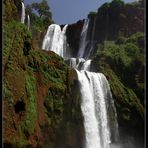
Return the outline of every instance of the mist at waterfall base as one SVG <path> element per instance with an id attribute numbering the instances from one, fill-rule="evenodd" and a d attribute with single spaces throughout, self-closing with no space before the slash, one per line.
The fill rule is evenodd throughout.
<path id="1" fill-rule="evenodd" d="M 50 25 L 45 36 L 43 40 L 42 49 L 47 51 L 50 50 L 56 53 L 64 58 L 71 68 L 74 68 L 77 74 L 79 85 L 81 97 L 81 109 L 84 120 L 85 141 L 84 148 L 143 148 L 142 142 L 133 136 L 127 133 L 129 132 L 127 131 L 124 132 L 118 129 L 117 116 L 116 110 L 112 96 L 109 84 L 105 76 L 101 73 L 91 72 L 91 59 L 89 59 L 94 46 L 93 38 L 95 31 L 94 27 L 93 29 L 91 39 L 92 40 L 87 41 L 87 32 L 89 25 L 89 20 L 85 20 L 85 22 L 81 33 L 81 37 L 77 57 L 74 57 L 68 53 L 67 47 L 66 36 L 66 31 L 69 25 L 65 25 L 63 29 L 58 25 L 54 24 Z M 95 25 L 95 19 L 94 22 L 93 28 Z"/>

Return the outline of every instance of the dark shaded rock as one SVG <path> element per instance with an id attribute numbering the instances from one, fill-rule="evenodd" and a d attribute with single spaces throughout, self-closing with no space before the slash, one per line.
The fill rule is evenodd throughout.
<path id="1" fill-rule="evenodd" d="M 67 37 L 67 41 L 69 45 L 70 49 L 68 50 L 71 50 L 71 53 L 73 57 L 76 57 L 77 55 L 77 51 L 78 53 L 80 39 L 82 28 L 83 28 L 84 20 L 81 20 L 76 23 L 68 25 L 67 31 L 66 33 Z"/>

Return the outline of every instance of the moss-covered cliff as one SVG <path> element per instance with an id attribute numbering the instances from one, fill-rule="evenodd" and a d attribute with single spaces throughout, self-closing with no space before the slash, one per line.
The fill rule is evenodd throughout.
<path id="1" fill-rule="evenodd" d="M 80 99 L 79 94 L 76 98 L 72 94 L 77 90 L 75 89 L 73 90 L 74 85 L 72 81 L 73 77 L 71 71 L 64 62 L 64 60 L 53 52 L 47 52 L 39 50 L 34 49 L 31 44 L 31 35 L 28 31 L 26 26 L 15 21 L 9 23 L 5 23 L 4 30 L 4 44 L 3 63 L 4 81 L 3 85 L 4 99 L 4 118 L 3 116 L 4 124 L 4 146 L 9 144 L 13 147 L 29 147 L 27 146 L 35 147 L 39 146 L 44 147 L 57 147 L 56 144 L 62 144 L 61 147 L 65 147 L 71 145 L 74 147 L 78 147 L 81 145 L 80 140 L 83 136 L 83 125 L 81 113 L 80 108 Z M 57 137 L 62 137 L 62 139 Z"/>

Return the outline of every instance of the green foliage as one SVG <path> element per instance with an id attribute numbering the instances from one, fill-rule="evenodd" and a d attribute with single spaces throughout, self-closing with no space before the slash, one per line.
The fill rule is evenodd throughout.
<path id="1" fill-rule="evenodd" d="M 52 12 L 51 14 L 50 7 L 49 8 L 48 4 L 46 0 L 43 0 L 39 3 L 32 3 L 30 6 L 29 3 L 26 7 L 26 15 L 27 13 L 30 17 L 31 21 L 31 30 L 33 33 L 34 34 L 39 31 L 46 29 L 49 25 L 53 23 L 52 16 Z M 33 12 L 36 11 L 36 13 Z"/>
<path id="2" fill-rule="evenodd" d="M 116 65 L 121 71 L 121 66 L 123 71 L 122 72 L 126 69 L 127 71 L 127 67 L 129 70 L 133 65 L 133 63 L 139 56 L 142 57 L 141 52 L 143 49 L 141 45 L 144 41 L 144 37 L 143 33 L 137 33 L 132 35 L 128 38 L 126 38 L 122 36 L 119 36 L 115 42 L 104 41 L 104 43 L 98 48 L 98 52 L 97 53 L 100 58 L 102 57 L 106 57 L 106 59 L 109 63 L 110 61 L 110 65 L 114 66 Z M 138 43 L 140 42 L 141 44 Z"/>
<path id="3" fill-rule="evenodd" d="M 99 6 L 98 13 L 99 15 L 103 16 L 107 15 L 108 9 L 109 11 L 110 4 L 106 2 L 107 3 L 104 3 L 100 8 Z"/>
<path id="4" fill-rule="evenodd" d="M 120 12 L 124 6 L 124 2 L 121 0 L 114 0 L 109 3 L 107 2 L 102 5 L 98 10 L 98 14 L 101 16 L 106 16 L 107 14 L 111 15 L 114 14 L 119 15 L 120 13 Z"/>
<path id="5" fill-rule="evenodd" d="M 49 124 L 55 128 L 58 127 L 62 119 L 63 113 L 63 100 L 65 96 L 65 92 L 66 86 L 65 84 L 66 80 L 66 69 L 67 67 L 62 58 L 55 54 L 51 52 L 48 56 L 46 52 L 39 50 L 40 51 L 32 50 L 29 53 L 28 57 L 27 55 L 29 69 L 40 74 L 41 78 L 41 82 L 45 84 L 50 87 L 48 91 L 48 95 L 46 96 L 44 106 L 45 104 L 45 111 L 48 116 L 48 118 Z"/>
<path id="6" fill-rule="evenodd" d="M 65 79 L 65 72 L 62 70 L 66 70 L 66 65 L 63 60 L 62 58 L 55 54 L 53 55 L 48 56 L 44 51 L 37 51 L 31 50 L 28 56 L 28 65 L 36 72 L 40 72 L 42 74 L 44 78 L 44 81 L 47 85 L 50 81 L 51 84 L 56 85 L 56 87 L 63 89 L 65 88 L 64 83 Z"/>
<path id="7" fill-rule="evenodd" d="M 121 80 L 119 78 L 114 71 L 109 68 L 103 68 L 102 66 L 101 70 L 102 74 L 103 72 L 108 79 L 110 85 L 117 110 L 118 116 L 118 122 L 121 124 L 129 124 L 129 123 L 134 126 L 138 126 L 136 124 L 140 123 L 139 122 L 139 121 L 144 120 L 144 109 L 139 99 L 133 91 L 133 90 L 123 84 Z"/>
<path id="8" fill-rule="evenodd" d="M 112 0 L 111 4 L 110 2 L 110 7 L 114 10 L 118 10 L 123 8 L 124 4 L 124 1 L 120 0 Z"/>
<path id="9" fill-rule="evenodd" d="M 14 21 L 10 21 L 12 22 L 6 23 L 4 25 L 4 44 L 3 57 L 3 61 L 4 65 L 8 62 L 10 61 L 8 59 L 12 57 L 13 59 L 18 57 L 16 56 L 19 56 L 21 58 L 23 55 L 23 50 L 21 49 L 24 49 L 24 45 L 29 44 L 31 44 L 31 40 L 32 38 L 31 33 L 30 33 L 25 25 L 19 22 Z"/>
<path id="10" fill-rule="evenodd" d="M 106 57 L 106 59 L 109 63 L 110 62 L 111 65 L 116 65 L 118 67 L 128 67 L 131 62 L 131 60 L 127 55 L 124 49 L 123 47 L 122 49 L 122 46 L 117 45 L 114 43 L 109 42 L 105 42 L 104 45 L 104 49 L 102 51 L 98 50 L 98 53 L 99 57 Z"/>
<path id="11" fill-rule="evenodd" d="M 29 133 L 30 134 L 32 134 L 34 132 L 35 126 L 37 119 L 37 106 L 36 93 L 37 95 L 36 81 L 32 72 L 30 71 L 26 71 L 25 74 L 25 85 L 28 97 L 26 104 L 26 115 L 24 121 L 22 121 L 21 126 L 22 130 Z"/>
<path id="12" fill-rule="evenodd" d="M 128 38 L 127 38 L 126 42 L 128 43 L 132 43 L 136 45 L 140 48 L 140 52 L 143 53 L 144 53 L 145 39 L 145 34 L 142 32 L 138 32 L 132 35 Z"/>
<path id="13" fill-rule="evenodd" d="M 18 13 L 17 8 L 13 0 L 9 1 L 11 0 L 3 0 L 3 4 L 2 2 L 3 6 L 4 10 L 3 8 L 4 12 L 3 10 L 3 20 L 7 22 L 9 21 L 16 20 L 18 16 Z"/>
<path id="14" fill-rule="evenodd" d="M 25 148 L 23 147 L 27 145 L 27 141 L 24 139 L 23 135 L 22 135 L 18 138 L 20 139 L 18 139 L 15 137 L 12 138 L 12 143 L 10 143 L 14 146 L 13 147 L 19 148 L 17 147 L 21 148 Z M 23 133 L 19 133 L 21 134 Z"/>
<path id="15" fill-rule="evenodd" d="M 92 61 L 92 66 L 96 70 L 103 73 L 107 78 L 111 87 L 112 92 L 115 103 L 117 110 L 119 123 L 122 124 L 127 124 L 131 126 L 137 126 L 142 127 L 143 125 L 138 123 L 144 120 L 144 109 L 143 105 L 144 97 L 143 92 L 144 94 L 144 56 L 142 50 L 143 50 L 144 40 L 144 34 L 140 32 L 135 33 L 137 34 L 133 34 L 127 38 L 121 35 L 114 41 L 105 41 L 100 45 L 98 47 L 97 53 L 93 60 Z"/>
<path id="16" fill-rule="evenodd" d="M 28 57 L 27 55 L 29 69 L 31 69 L 35 72 L 39 73 L 41 77 L 41 82 L 49 86 L 48 94 L 45 99 L 44 106 L 45 104 L 45 113 L 47 114 L 49 123 L 52 127 L 57 128 L 59 125 L 62 119 L 63 113 L 63 100 L 65 96 L 66 84 L 65 86 L 66 78 L 66 69 L 67 67 L 62 58 L 55 54 L 51 52 L 49 52 L 48 56 L 47 53 L 44 51 L 38 50 L 40 51 L 32 50 L 29 53 Z"/>
<path id="17" fill-rule="evenodd" d="M 95 12 L 91 12 L 88 14 L 88 18 L 93 18 L 98 14 Z"/>
<path id="18" fill-rule="evenodd" d="M 3 94 L 4 98 L 6 98 L 10 99 L 12 97 L 12 93 L 9 87 L 9 85 L 7 81 L 4 81 L 3 86 Z"/>
<path id="19" fill-rule="evenodd" d="M 59 56 L 52 52 L 48 52 L 41 50 L 33 50 L 31 46 L 31 34 L 25 25 L 19 22 L 14 21 L 7 23 L 5 21 L 4 28 L 4 51 L 3 49 L 4 76 L 5 78 L 3 88 L 4 96 L 5 100 L 4 101 L 14 109 L 14 103 L 18 101 L 18 99 L 22 98 L 25 105 L 25 111 L 23 111 L 23 115 L 18 114 L 13 118 L 19 124 L 15 125 L 17 129 L 14 133 L 17 137 L 12 138 L 8 137 L 9 142 L 15 147 L 29 147 L 28 142 L 29 137 L 34 134 L 36 125 L 38 121 L 37 122 L 37 117 L 39 114 L 39 110 L 37 110 L 37 97 L 38 93 L 37 90 L 37 86 L 43 85 L 48 88 L 50 87 L 49 92 L 52 92 L 51 99 L 54 99 L 54 115 L 50 118 L 45 115 L 47 120 L 51 118 L 51 123 L 54 127 L 59 126 L 62 119 L 63 114 L 63 104 L 62 100 L 65 96 L 66 82 L 66 77 L 67 67 L 63 59 Z M 11 118 L 7 118 L 6 121 L 6 133 L 14 129 Z M 38 74 L 36 75 L 40 77 L 36 82 L 36 78 L 34 74 Z M 12 111 L 8 109 L 8 115 L 12 116 L 10 112 Z"/>
<path id="20" fill-rule="evenodd" d="M 63 90 L 59 88 L 54 87 L 56 86 L 52 86 L 49 90 L 48 94 L 45 99 L 44 106 L 45 104 L 45 110 L 48 116 L 50 122 L 50 126 L 51 125 L 55 127 L 58 127 L 60 122 L 61 122 L 63 117 L 62 118 L 63 112 L 63 98 L 66 97 L 62 94 L 64 94 L 64 90 Z"/>
<path id="21" fill-rule="evenodd" d="M 115 42 L 116 44 L 121 45 L 119 44 L 124 44 L 126 42 L 126 38 L 123 36 L 118 36 Z"/>
<path id="22" fill-rule="evenodd" d="M 41 18 L 42 16 L 51 18 L 50 6 L 49 8 L 47 1 L 48 0 L 43 0 L 39 3 L 32 3 L 32 8 L 34 8 L 38 13 Z"/>
<path id="23" fill-rule="evenodd" d="M 141 41 L 141 38 L 144 38 L 144 33 L 142 32 L 138 32 L 130 36 L 127 40 L 127 42 L 138 43 L 140 39 Z"/>
<path id="24" fill-rule="evenodd" d="M 128 56 L 133 57 L 134 57 L 139 54 L 139 49 L 135 44 L 131 43 L 126 43 L 124 46 L 125 52 L 126 52 Z"/>

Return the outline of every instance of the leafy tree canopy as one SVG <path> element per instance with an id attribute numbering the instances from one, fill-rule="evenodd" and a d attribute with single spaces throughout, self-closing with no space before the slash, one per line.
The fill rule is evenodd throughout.
<path id="1" fill-rule="evenodd" d="M 43 0 L 39 3 L 32 3 L 31 7 L 32 5 L 32 9 L 33 8 L 37 11 L 40 17 L 44 16 L 47 17 L 51 18 L 51 14 L 50 7 L 49 8 L 47 0 Z"/>
<path id="2" fill-rule="evenodd" d="M 35 31 L 40 30 L 46 29 L 52 22 L 53 24 L 52 16 L 52 12 L 51 14 L 50 8 L 48 4 L 47 0 L 43 0 L 39 3 L 32 3 L 30 6 L 29 3 L 26 7 L 26 15 L 27 13 L 30 17 L 31 23 L 31 28 L 33 32 L 37 32 Z"/>

